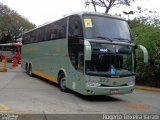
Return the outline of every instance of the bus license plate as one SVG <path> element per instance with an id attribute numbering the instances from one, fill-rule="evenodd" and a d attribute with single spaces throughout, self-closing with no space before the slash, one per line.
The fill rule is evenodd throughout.
<path id="1" fill-rule="evenodd" d="M 119 92 L 119 90 L 111 90 L 111 94 L 118 94 Z"/>

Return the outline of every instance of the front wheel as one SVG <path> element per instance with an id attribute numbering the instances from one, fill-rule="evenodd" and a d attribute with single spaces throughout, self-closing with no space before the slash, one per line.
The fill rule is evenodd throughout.
<path id="1" fill-rule="evenodd" d="M 66 86 L 66 78 L 64 74 L 62 72 L 59 76 L 58 81 L 58 85 L 61 91 L 64 92 L 68 92 L 68 90 Z"/>

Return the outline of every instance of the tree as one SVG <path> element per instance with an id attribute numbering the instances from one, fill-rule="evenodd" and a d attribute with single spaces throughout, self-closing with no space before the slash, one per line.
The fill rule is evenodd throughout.
<path id="1" fill-rule="evenodd" d="M 144 45 L 147 49 L 149 54 L 149 60 L 148 64 L 144 64 L 142 60 L 140 59 L 143 54 L 140 50 L 137 50 L 137 63 L 136 67 L 137 73 L 137 77 L 136 83 L 144 85 L 156 87 L 160 87 L 160 49 L 160 44 L 159 40 L 160 36 L 160 31 L 159 27 L 160 25 L 160 21 L 153 22 L 153 21 L 149 14 L 148 15 L 147 17 L 143 16 L 143 20 L 141 15 L 140 17 L 132 20 L 128 21 L 131 28 L 134 34 L 135 38 L 135 43 L 138 44 Z M 155 15 L 155 19 L 157 20 L 157 18 Z M 152 14 L 151 15 L 152 17 Z"/>
<path id="2" fill-rule="evenodd" d="M 144 24 L 149 25 L 160 28 L 160 15 L 156 12 L 158 11 L 153 11 L 146 8 L 145 9 L 139 6 L 137 7 L 137 11 L 135 11 L 138 15 L 139 13 L 139 17 L 136 19 L 138 19 L 142 22 L 144 22 Z"/>
<path id="3" fill-rule="evenodd" d="M 105 13 L 108 13 L 111 8 L 114 7 L 120 7 L 122 5 L 131 6 L 131 3 L 135 1 L 136 0 L 86 0 L 85 3 L 86 7 L 90 5 L 92 5 L 94 7 L 95 13 L 97 11 L 96 6 L 99 6 L 105 8 Z"/>
<path id="4" fill-rule="evenodd" d="M 35 27 L 35 25 L 31 23 L 25 18 L 20 15 L 16 12 L 12 10 L 5 5 L 1 3 L 0 4 L 0 43 L 4 43 L 11 42 L 14 38 L 15 37 L 21 36 L 22 35 L 22 31 L 31 29 Z"/>

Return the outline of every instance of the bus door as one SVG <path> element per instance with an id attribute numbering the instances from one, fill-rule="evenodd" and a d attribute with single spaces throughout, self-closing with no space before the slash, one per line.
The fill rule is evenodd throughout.
<path id="1" fill-rule="evenodd" d="M 69 67 L 68 84 L 70 84 L 70 88 L 73 89 L 81 89 L 77 87 L 79 87 L 82 85 L 76 85 L 78 84 L 82 84 L 83 76 L 84 72 L 84 39 L 83 34 L 82 23 L 80 17 L 78 15 L 74 15 L 69 17 L 68 34 L 68 49 L 70 61 Z"/>

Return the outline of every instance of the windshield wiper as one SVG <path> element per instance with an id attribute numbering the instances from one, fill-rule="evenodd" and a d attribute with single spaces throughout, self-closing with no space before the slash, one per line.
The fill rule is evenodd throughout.
<path id="1" fill-rule="evenodd" d="M 107 37 L 100 36 L 96 36 L 96 38 L 101 39 L 107 40 L 112 42 L 113 40 Z"/>
<path id="2" fill-rule="evenodd" d="M 119 40 L 126 41 L 130 43 L 132 42 L 128 39 L 124 38 L 111 38 L 114 39 Z"/>

